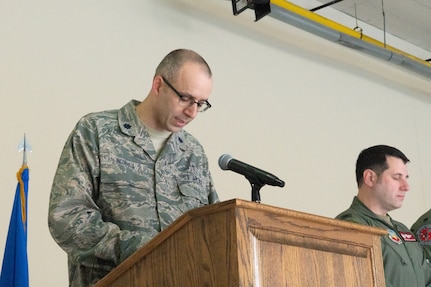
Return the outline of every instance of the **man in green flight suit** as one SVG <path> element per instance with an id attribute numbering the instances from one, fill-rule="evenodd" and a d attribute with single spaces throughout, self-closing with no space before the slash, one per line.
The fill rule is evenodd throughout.
<path id="1" fill-rule="evenodd" d="M 416 222 L 412 225 L 411 230 L 419 241 L 421 245 L 424 249 L 426 253 L 426 255 L 429 261 L 431 260 L 431 209 L 429 209 L 429 210 L 419 217 Z"/>
<path id="2" fill-rule="evenodd" d="M 422 248 L 415 237 L 405 225 L 391 218 L 388 212 L 401 207 L 407 191 L 409 190 L 407 164 L 409 160 L 401 151 L 393 147 L 384 145 L 377 145 L 365 149 L 360 153 L 356 163 L 356 176 L 358 188 L 358 193 L 354 198 L 350 208 L 340 214 L 335 218 L 365 225 L 387 229 L 387 235 L 381 238 L 381 243 L 386 285 L 388 287 L 418 287 L 431 286 L 431 270 Z"/>

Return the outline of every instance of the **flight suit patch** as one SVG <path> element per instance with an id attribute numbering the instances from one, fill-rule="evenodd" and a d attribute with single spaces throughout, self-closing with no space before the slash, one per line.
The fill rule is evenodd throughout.
<path id="1" fill-rule="evenodd" d="M 415 237 L 411 232 L 407 232 L 399 231 L 399 232 L 401 236 L 405 242 L 415 242 L 417 241 Z"/>
<path id="2" fill-rule="evenodd" d="M 423 225 L 417 232 L 417 236 L 420 242 L 423 243 L 427 244 L 431 244 L 431 225 Z"/>
<path id="3" fill-rule="evenodd" d="M 398 235 L 394 230 L 390 230 L 389 228 L 388 233 L 388 237 L 394 242 L 398 244 L 401 244 L 402 242 L 401 238 Z"/>

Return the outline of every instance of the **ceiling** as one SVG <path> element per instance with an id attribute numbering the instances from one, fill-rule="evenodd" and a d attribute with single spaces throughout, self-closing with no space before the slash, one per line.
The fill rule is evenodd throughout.
<path id="1" fill-rule="evenodd" d="M 301 5 L 304 9 L 313 10 L 318 14 L 329 7 L 344 13 L 358 20 L 368 24 L 382 31 L 382 35 L 390 34 L 395 36 L 424 50 L 424 51 L 414 56 L 427 60 L 431 59 L 431 0 L 316 0 L 313 4 L 307 3 L 308 6 L 318 4 L 313 7 L 305 7 Z M 384 40 L 379 40 L 389 45 L 397 47 L 387 41 L 384 35 Z M 370 36 L 365 29 L 363 30 L 364 35 Z M 298 1 L 305 3 L 306 1 Z M 322 6 L 329 5 L 326 7 Z"/>

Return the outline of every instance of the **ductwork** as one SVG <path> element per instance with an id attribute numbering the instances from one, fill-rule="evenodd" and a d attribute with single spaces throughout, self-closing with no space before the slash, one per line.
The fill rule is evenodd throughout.
<path id="1" fill-rule="evenodd" d="M 354 30 L 336 23 L 307 10 L 283 0 L 271 0 L 271 12 L 269 16 L 329 40 L 366 53 L 376 57 L 404 67 L 417 73 L 431 78 L 431 64 L 425 61 L 377 41 Z"/>

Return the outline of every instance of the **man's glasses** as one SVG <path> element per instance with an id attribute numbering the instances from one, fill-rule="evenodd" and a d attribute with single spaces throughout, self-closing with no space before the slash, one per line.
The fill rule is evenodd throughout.
<path id="1" fill-rule="evenodd" d="M 203 112 L 211 108 L 211 105 L 207 100 L 197 101 L 192 97 L 187 95 L 183 95 L 179 92 L 162 76 L 163 81 L 165 82 L 167 86 L 171 88 L 179 98 L 179 105 L 185 107 L 190 107 L 195 104 L 197 104 L 198 113 L 199 112 Z"/>

